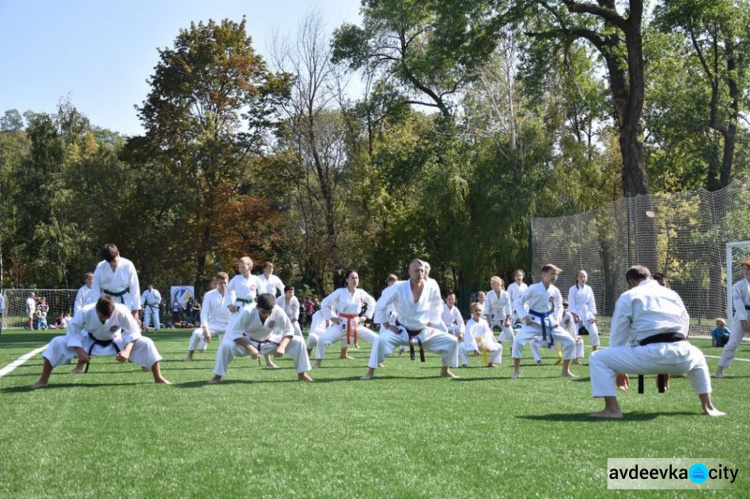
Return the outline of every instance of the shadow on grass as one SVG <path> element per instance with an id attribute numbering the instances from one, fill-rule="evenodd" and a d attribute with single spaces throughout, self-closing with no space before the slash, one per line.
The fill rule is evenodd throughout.
<path id="1" fill-rule="evenodd" d="M 156 384 L 152 381 L 147 382 L 123 383 L 87 383 L 83 384 L 73 383 L 55 383 L 51 382 L 47 387 L 36 389 L 32 389 L 30 385 L 24 386 L 9 387 L 0 389 L 0 393 L 18 393 L 38 391 L 46 391 L 61 388 L 98 388 L 105 387 L 128 386 L 134 386 L 146 384 Z"/>
<path id="2" fill-rule="evenodd" d="M 611 419 L 590 417 L 589 413 L 574 413 L 556 414 L 536 415 L 516 416 L 516 418 L 534 421 L 559 422 L 576 422 L 597 423 L 606 421 L 615 423 L 618 422 L 650 421 L 662 416 L 698 416 L 703 414 L 681 411 L 679 412 L 639 412 L 625 413 L 623 419 Z"/>

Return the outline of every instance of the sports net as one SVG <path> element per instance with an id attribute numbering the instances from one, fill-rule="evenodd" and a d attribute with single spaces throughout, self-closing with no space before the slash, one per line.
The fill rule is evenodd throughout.
<path id="1" fill-rule="evenodd" d="M 37 300 L 44 296 L 49 307 L 46 319 L 48 326 L 52 326 L 60 313 L 64 314 L 72 311 L 77 290 L 65 289 L 8 289 L 4 290 L 5 305 L 2 317 L 2 321 L 3 329 L 8 328 L 22 328 L 27 327 L 29 322 L 26 310 L 26 302 L 30 292 L 34 292 Z"/>
<path id="2" fill-rule="evenodd" d="M 720 191 L 710 192 L 705 191 L 659 194 L 622 198 L 598 209 L 576 215 L 552 218 L 532 218 L 531 223 L 532 261 L 535 276 L 544 263 L 554 263 L 564 270 L 558 280 L 558 286 L 566 297 L 579 269 L 586 269 L 589 275 L 589 285 L 593 288 L 599 313 L 604 318 L 611 316 L 617 299 L 628 288 L 624 276 L 627 269 L 634 264 L 645 264 L 652 272 L 664 274 L 670 287 L 681 295 L 691 317 L 692 333 L 708 333 L 714 327 L 715 319 L 727 315 L 727 243 L 747 240 L 750 233 L 750 190 L 747 179 L 739 179 Z M 750 247 L 738 246 L 732 257 L 736 261 L 732 269 L 732 283 L 740 278 L 739 261 L 750 256 Z"/>

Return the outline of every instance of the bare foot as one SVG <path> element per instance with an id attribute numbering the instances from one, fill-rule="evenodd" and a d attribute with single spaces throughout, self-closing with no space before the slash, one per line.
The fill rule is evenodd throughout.
<path id="1" fill-rule="evenodd" d="M 378 368 L 383 368 L 385 367 L 383 363 L 379 363 L 378 366 Z"/>
<path id="2" fill-rule="evenodd" d="M 82 374 L 83 372 L 83 368 L 78 366 L 76 366 L 72 371 L 71 369 L 70 374 L 75 375 Z"/>
<path id="3" fill-rule="evenodd" d="M 575 359 L 570 362 L 573 364 L 579 364 L 581 363 L 579 359 Z"/>
<path id="4" fill-rule="evenodd" d="M 364 380 L 370 380 L 374 378 L 374 375 L 372 375 L 366 374 L 359 379 Z"/>
<path id="5" fill-rule="evenodd" d="M 542 364 L 542 361 L 540 360 L 538 361 L 536 361 L 536 365 L 539 366 L 543 365 Z"/>
<path id="6" fill-rule="evenodd" d="M 499 366 L 492 363 L 489 363 L 487 367 L 490 368 L 494 368 L 499 367 Z"/>
<path id="7" fill-rule="evenodd" d="M 221 376 L 216 375 L 207 382 L 210 384 L 216 384 L 221 382 L 222 380 L 222 376 Z"/>
<path id="8" fill-rule="evenodd" d="M 572 373 L 573 372 L 568 371 L 562 373 L 561 376 L 567 378 L 576 378 L 577 376 Z"/>
<path id="9" fill-rule="evenodd" d="M 184 359 L 184 362 L 191 362 L 193 361 L 193 357 L 192 356 L 188 356 L 188 357 Z"/>
<path id="10" fill-rule="evenodd" d="M 274 363 L 270 361 L 266 363 L 266 368 L 271 369 L 277 369 L 280 367 Z"/>
<path id="11" fill-rule="evenodd" d="M 315 366 L 313 367 L 318 368 L 322 368 L 322 360 L 317 360 Z"/>
<path id="12" fill-rule="evenodd" d="M 151 369 L 146 367 L 141 367 L 141 370 L 144 372 L 151 372 Z"/>
<path id="13" fill-rule="evenodd" d="M 514 372 L 512 375 L 512 379 L 516 380 L 520 378 L 520 372 Z"/>
<path id="14" fill-rule="evenodd" d="M 590 417 L 598 418 L 613 419 L 622 419 L 624 414 L 620 411 L 614 411 L 605 410 L 589 414 Z"/>
<path id="15" fill-rule="evenodd" d="M 31 389 L 34 389 L 43 388 L 48 386 L 48 383 L 40 380 L 31 386 Z"/>
<path id="16" fill-rule="evenodd" d="M 298 381 L 309 382 L 313 382 L 314 380 L 306 373 L 299 373 L 298 376 Z"/>
<path id="17" fill-rule="evenodd" d="M 724 416 L 727 414 L 711 406 L 709 407 L 704 407 L 703 409 L 705 414 L 712 417 L 717 417 Z"/>
<path id="18" fill-rule="evenodd" d="M 446 378 L 453 379 L 457 379 L 458 377 L 450 371 L 448 370 L 449 371 L 441 372 L 440 376 Z"/>
<path id="19" fill-rule="evenodd" d="M 714 376 L 714 378 L 719 379 L 725 378 L 723 372 L 717 372 Z"/>
<path id="20" fill-rule="evenodd" d="M 459 368 L 467 368 L 467 365 L 466 364 L 463 364 L 459 365 Z"/>
<path id="21" fill-rule="evenodd" d="M 345 360 L 355 360 L 355 358 L 347 354 L 347 355 L 340 356 L 339 358 Z"/>
<path id="22" fill-rule="evenodd" d="M 398 357 L 402 357 L 404 353 L 404 350 L 401 350 L 401 348 L 398 352 Z"/>
<path id="23" fill-rule="evenodd" d="M 170 381 L 163 377 L 159 377 L 161 378 L 155 380 L 156 383 L 170 385 L 172 384 Z"/>

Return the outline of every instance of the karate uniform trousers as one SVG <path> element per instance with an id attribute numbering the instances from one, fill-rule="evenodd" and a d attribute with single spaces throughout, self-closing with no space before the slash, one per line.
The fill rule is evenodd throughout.
<path id="1" fill-rule="evenodd" d="M 151 369 L 154 364 L 162 359 L 153 341 L 149 337 L 142 336 L 133 343 L 129 358 L 131 362 L 144 368 Z M 68 338 L 65 336 L 59 336 L 52 339 L 47 348 L 42 355 L 54 367 L 58 366 L 78 357 L 76 350 L 68 346 Z M 113 345 L 104 346 L 95 344 L 90 356 L 117 356 L 117 351 Z M 87 334 L 82 341 L 82 347 L 84 351 L 88 353 L 91 346 L 94 342 Z M 122 351 L 125 346 L 121 335 L 117 335 L 114 339 L 114 342 Z"/>
<path id="2" fill-rule="evenodd" d="M 539 323 L 533 323 L 530 325 L 524 325 L 516 336 L 513 344 L 512 355 L 513 358 L 522 358 L 523 348 L 525 344 L 533 341 L 537 341 L 536 337 L 543 338 L 542 327 Z M 573 360 L 575 353 L 575 341 L 570 334 L 559 326 L 552 328 L 547 326 L 547 335 L 552 335 L 554 342 L 562 345 L 564 360 Z M 534 351 L 532 346 L 532 353 Z"/>
<path id="3" fill-rule="evenodd" d="M 339 325 L 334 324 L 328 328 L 325 332 L 321 334 L 317 342 L 316 355 L 315 360 L 322 359 L 328 346 L 337 341 L 341 340 L 342 349 L 346 343 L 347 335 L 347 318 L 341 318 L 343 322 Z M 360 323 L 357 327 L 357 338 L 365 341 L 373 345 L 379 335 Z M 352 330 L 350 334 L 352 344 L 354 341 L 354 334 Z"/>
<path id="4" fill-rule="evenodd" d="M 631 374 L 664 374 L 679 375 L 686 373 L 691 382 L 696 393 L 701 394 L 711 393 L 710 374 L 705 357 L 701 350 L 685 341 L 670 343 L 654 343 L 643 346 L 618 346 L 592 352 L 589 357 L 590 375 L 593 397 L 616 396 L 616 372 Z"/>
<path id="5" fill-rule="evenodd" d="M 440 354 L 442 361 L 442 366 L 458 367 L 458 342 L 456 337 L 444 331 L 436 330 L 433 334 L 429 335 L 425 330 L 417 336 L 422 340 L 423 350 Z M 389 329 L 376 338 L 372 345 L 372 349 L 368 365 L 371 369 L 377 369 L 379 365 L 385 360 L 386 355 L 394 351 L 396 347 L 409 345 L 409 335 L 403 328 L 398 335 Z M 414 344 L 415 352 L 418 348 L 418 344 L 415 336 L 414 338 Z"/>
<path id="6" fill-rule="evenodd" d="M 199 350 L 202 352 L 206 351 L 208 345 L 203 338 L 203 328 L 196 328 L 193 332 L 190 339 L 189 344 L 188 350 L 191 351 Z M 216 330 L 212 332 L 212 340 L 216 340 L 217 337 L 220 343 L 224 336 L 225 330 Z"/>
<path id="7" fill-rule="evenodd" d="M 225 376 L 228 366 L 235 357 L 243 357 L 249 355 L 246 349 L 238 344 L 232 339 L 225 335 L 220 344 L 217 352 L 216 363 L 214 370 L 214 374 L 218 376 Z M 305 343 L 301 337 L 297 336 L 292 336 L 290 341 L 285 350 L 285 354 L 293 360 L 295 372 L 299 374 L 310 371 L 312 367 L 305 347 Z M 268 342 L 260 342 L 246 335 L 242 335 L 251 345 L 258 349 L 261 355 L 273 354 L 276 350 L 283 337 L 277 334 L 272 334 L 267 338 Z"/>

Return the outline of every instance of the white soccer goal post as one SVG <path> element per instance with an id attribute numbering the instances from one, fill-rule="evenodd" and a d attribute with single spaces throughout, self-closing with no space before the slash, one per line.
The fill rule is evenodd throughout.
<path id="1" fill-rule="evenodd" d="M 742 273 L 741 262 L 750 258 L 750 241 L 744 241 L 740 242 L 731 242 L 726 244 L 727 290 L 727 321 L 732 321 L 733 309 L 732 290 L 733 284 L 743 278 Z"/>
<path id="2" fill-rule="evenodd" d="M 49 307 L 49 311 L 47 315 L 47 321 L 48 325 L 52 325 L 58 315 L 73 311 L 73 306 L 77 291 L 76 289 L 7 289 L 3 292 L 5 300 L 4 310 L 2 316 L 2 323 L 3 329 L 20 328 L 28 327 L 28 316 L 26 312 L 26 301 L 29 296 L 30 292 L 34 292 L 37 300 L 41 297 L 44 296 Z"/>

